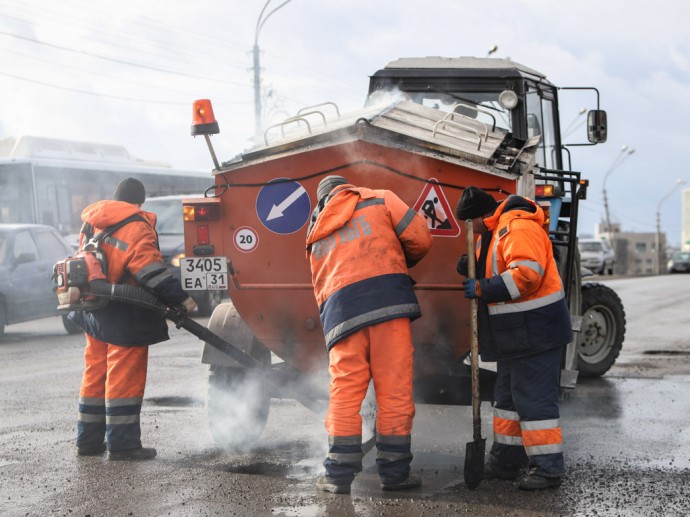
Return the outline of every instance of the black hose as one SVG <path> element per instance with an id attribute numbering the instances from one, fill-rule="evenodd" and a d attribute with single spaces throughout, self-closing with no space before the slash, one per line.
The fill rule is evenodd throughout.
<path id="1" fill-rule="evenodd" d="M 157 296 L 146 288 L 134 285 L 111 284 L 103 280 L 98 280 L 90 282 L 90 293 L 96 296 L 132 304 L 154 310 L 175 323 L 178 328 L 183 328 L 200 339 L 232 358 L 244 366 L 250 368 L 263 368 L 263 364 L 247 353 L 224 340 L 208 329 L 189 318 L 183 308 L 170 307 L 160 302 Z"/>
<path id="2" fill-rule="evenodd" d="M 188 317 L 185 308 L 170 307 L 160 302 L 156 295 L 147 289 L 136 285 L 111 284 L 103 280 L 90 281 L 90 294 L 99 297 L 134 304 L 157 312 L 174 322 L 178 328 L 183 328 L 200 339 L 236 361 L 246 367 L 264 370 L 268 374 L 264 377 L 268 382 L 275 385 L 276 380 L 270 371 L 270 366 L 266 366 L 252 356 L 229 343 L 205 327 Z M 325 410 L 325 403 L 313 394 L 300 392 L 295 392 L 295 398 L 306 407 L 315 412 L 319 413 Z M 281 387 L 276 385 L 276 391 L 280 391 Z"/>
<path id="3" fill-rule="evenodd" d="M 159 301 L 158 297 L 149 290 L 139 286 L 122 284 L 111 284 L 103 280 L 95 280 L 89 283 L 90 289 L 90 293 L 97 297 L 101 297 L 133 304 L 157 311 L 162 315 L 167 316 L 171 312 L 171 308 Z"/>

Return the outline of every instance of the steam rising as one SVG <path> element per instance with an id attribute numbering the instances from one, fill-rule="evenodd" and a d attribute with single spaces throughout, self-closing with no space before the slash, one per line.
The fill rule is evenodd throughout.
<path id="1" fill-rule="evenodd" d="M 211 370 L 209 378 L 208 407 L 208 414 L 211 433 L 217 444 L 223 448 L 234 451 L 247 451 L 256 445 L 265 426 L 269 411 L 270 403 L 270 398 L 259 374 L 253 370 L 241 368 L 227 368 L 217 367 Z"/>
<path id="2" fill-rule="evenodd" d="M 267 421 L 271 401 L 261 374 L 248 369 L 220 367 L 214 366 L 210 371 L 207 409 L 211 433 L 215 441 L 221 448 L 234 453 L 248 452 L 261 444 L 261 436 Z M 290 477 L 301 479 L 309 479 L 324 474 L 323 460 L 328 453 L 328 436 L 323 422 L 326 414 L 316 414 L 300 407 L 292 416 L 295 420 L 294 425 L 303 426 L 306 432 L 298 437 L 299 453 L 300 459 L 296 459 Z M 374 435 L 376 407 L 373 383 L 370 383 L 366 398 L 362 405 L 363 431 L 362 439 L 364 443 Z M 313 432 L 311 423 L 315 420 L 319 421 L 318 432 Z M 286 387 L 285 398 L 290 398 L 289 388 Z M 308 411 L 303 418 L 298 415 L 300 411 Z M 323 385 L 325 377 L 318 380 Z M 305 423 L 304 418 L 310 419 Z"/>
<path id="3" fill-rule="evenodd" d="M 378 90 L 372 93 L 367 102 L 367 106 L 376 107 L 380 106 L 381 108 L 396 104 L 408 98 L 407 94 L 396 87 L 388 90 Z"/>

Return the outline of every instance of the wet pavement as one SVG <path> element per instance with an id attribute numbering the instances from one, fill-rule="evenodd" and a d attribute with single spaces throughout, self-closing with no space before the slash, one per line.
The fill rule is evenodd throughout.
<path id="1" fill-rule="evenodd" d="M 611 283 L 624 300 L 629 321 L 626 345 L 614 369 L 600 379 L 582 379 L 561 405 L 567 472 L 562 487 L 537 493 L 521 492 L 505 481 L 485 481 L 475 490 L 467 490 L 462 479 L 465 445 L 471 441 L 471 410 L 467 407 L 418 405 L 413 437 L 414 469 L 423 476 L 423 487 L 404 493 L 381 492 L 374 467 L 374 454 L 369 454 L 349 496 L 320 493 L 313 486 L 327 447 L 322 417 L 289 400 L 273 399 L 267 427 L 253 450 L 234 454 L 217 449 L 211 437 L 205 415 L 206 367 L 199 363 L 200 343 L 190 335 L 172 328 L 173 341 L 152 347 L 147 392 L 142 413 L 142 429 L 145 445 L 157 447 L 159 456 L 151 462 L 110 462 L 104 457 L 77 457 L 74 442 L 77 397 L 82 365 L 83 337 L 66 335 L 57 318 L 8 327 L 0 346 L 0 515 L 161 516 L 251 515 L 268 516 L 435 516 L 439 515 L 518 516 L 682 516 L 690 514 L 690 369 L 686 319 L 690 318 L 690 275 L 668 280 L 676 287 L 673 297 L 652 295 L 665 287 L 656 279 L 618 280 Z M 490 447 L 491 407 L 482 404 L 483 435 Z"/>

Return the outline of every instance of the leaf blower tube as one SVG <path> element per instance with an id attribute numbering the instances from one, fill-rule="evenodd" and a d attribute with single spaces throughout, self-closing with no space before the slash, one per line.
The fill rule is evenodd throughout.
<path id="1" fill-rule="evenodd" d="M 265 378 L 269 383 L 276 384 L 276 380 L 272 376 L 269 368 L 249 354 L 229 343 L 208 329 L 190 318 L 182 307 L 170 307 L 164 304 L 150 291 L 142 287 L 133 285 L 111 284 L 103 280 L 94 280 L 89 283 L 89 294 L 98 298 L 113 300 L 134 304 L 145 308 L 154 310 L 175 323 L 177 328 L 183 328 L 189 332 L 230 357 L 245 367 L 266 370 Z M 325 401 L 310 395 L 301 390 L 297 390 L 295 394 L 297 400 L 310 410 L 319 413 L 325 410 Z"/>
<path id="2" fill-rule="evenodd" d="M 133 304 L 154 310 L 175 323 L 178 328 L 184 328 L 194 335 L 207 342 L 216 348 L 225 353 L 244 366 L 251 368 L 259 368 L 263 367 L 262 363 L 240 349 L 233 346 L 203 326 L 188 317 L 185 310 L 181 308 L 170 307 L 160 302 L 156 295 L 144 288 L 134 285 L 112 284 L 102 280 L 96 280 L 89 283 L 90 295 Z"/>

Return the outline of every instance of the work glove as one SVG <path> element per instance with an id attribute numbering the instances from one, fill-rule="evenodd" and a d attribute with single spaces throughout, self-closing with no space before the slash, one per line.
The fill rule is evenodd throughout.
<path id="1" fill-rule="evenodd" d="M 186 299 L 182 301 L 182 305 L 188 314 L 192 313 L 197 307 L 196 303 L 192 297 L 187 297 Z"/>
<path id="2" fill-rule="evenodd" d="M 467 278 L 463 280 L 463 284 L 465 291 L 465 298 L 471 299 L 481 297 L 481 292 L 480 283 L 477 279 L 471 278 Z"/>
<path id="3" fill-rule="evenodd" d="M 459 274 L 466 277 L 469 276 L 468 269 L 468 258 L 466 254 L 461 256 L 460 256 L 458 260 L 456 269 Z"/>

